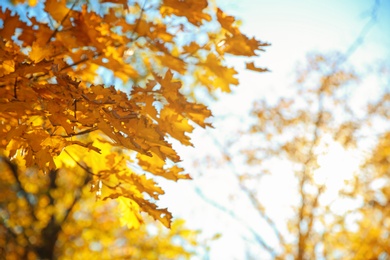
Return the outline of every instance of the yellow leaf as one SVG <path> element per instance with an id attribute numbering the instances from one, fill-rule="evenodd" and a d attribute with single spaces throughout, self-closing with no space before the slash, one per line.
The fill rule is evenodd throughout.
<path id="1" fill-rule="evenodd" d="M 157 176 L 161 176 L 167 179 L 176 181 L 180 179 L 191 179 L 191 177 L 187 174 L 183 174 L 181 173 L 185 170 L 184 169 L 177 166 L 176 165 L 170 168 L 166 167 L 165 169 L 164 167 L 165 163 L 162 159 L 155 155 L 151 157 L 139 154 L 138 153 L 137 157 L 139 161 L 139 165 L 144 169 L 149 171 L 153 174 Z"/>
<path id="2" fill-rule="evenodd" d="M 222 65 L 217 56 L 212 53 L 210 53 L 207 57 L 206 61 L 203 68 L 202 66 L 199 70 L 195 71 L 195 75 L 201 83 L 211 90 L 215 90 L 217 88 L 221 89 L 224 92 L 231 92 L 230 85 L 238 85 L 238 79 L 234 77 L 237 73 L 235 69 L 226 67 L 227 66 Z"/>
<path id="3" fill-rule="evenodd" d="M 143 223 L 142 217 L 139 212 L 140 212 L 140 209 L 138 204 L 133 201 L 128 199 L 128 198 L 123 197 L 119 197 L 117 198 L 119 205 L 120 213 L 121 213 L 120 217 L 120 221 L 123 226 L 128 226 L 126 227 L 131 228 L 137 229 L 139 228 L 141 223 Z"/>
<path id="4" fill-rule="evenodd" d="M 183 144 L 186 145 L 191 145 L 190 138 L 185 134 L 187 133 L 191 133 L 192 132 L 194 128 L 189 124 L 189 120 L 186 118 L 179 114 L 174 110 L 169 107 L 164 107 L 160 113 L 160 117 L 161 121 L 160 122 L 161 128 Z"/>
<path id="5" fill-rule="evenodd" d="M 0 65 L 0 76 L 3 76 L 11 73 L 15 71 L 15 62 L 12 60 L 5 60 L 7 61 L 3 61 Z"/>

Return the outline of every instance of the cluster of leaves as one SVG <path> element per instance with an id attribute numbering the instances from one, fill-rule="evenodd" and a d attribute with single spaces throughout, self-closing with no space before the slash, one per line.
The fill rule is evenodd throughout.
<path id="1" fill-rule="evenodd" d="M 126 213 L 124 219 L 129 227 L 138 227 L 142 221 L 140 211 L 145 212 L 169 228 L 172 216 L 168 210 L 158 208 L 155 203 L 164 192 L 150 176 L 160 176 L 172 180 L 191 178 L 178 165 L 180 158 L 168 140 L 172 138 L 185 145 L 192 145 L 188 134 L 192 132 L 195 124 L 205 127 L 211 125 L 205 120 L 212 115 L 207 107 L 197 101 L 195 89 L 204 88 L 211 96 L 217 90 L 229 92 L 232 85 L 237 85 L 236 70 L 225 65 L 226 54 L 253 57 L 268 44 L 246 36 L 240 32 L 233 17 L 226 15 L 223 11 L 204 0 L 181 0 L 143 1 L 142 5 L 135 1 L 93 1 L 82 4 L 83 1 L 47 0 L 43 2 L 29 1 L 30 6 L 21 1 L 15 1 L 24 5 L 20 13 L 3 7 L 0 12 L 0 154 L 6 158 L 17 161 L 21 168 L 36 168 L 47 175 L 61 168 L 81 168 L 91 176 L 91 189 L 98 198 L 111 199 L 121 198 Z M 263 71 L 250 63 L 248 69 Z M 109 82 L 107 75 L 112 75 L 116 80 Z M 113 83 L 117 86 L 107 86 L 103 83 Z"/>
<path id="2" fill-rule="evenodd" d="M 16 162 L 11 162 L 5 158 L 1 158 L 0 169 L 2 173 L 0 177 L 0 217 L 2 225 L 0 225 L 0 253 L 3 259 L 82 259 L 90 258 L 99 259 L 166 259 L 189 258 L 199 246 L 197 242 L 197 232 L 184 228 L 184 220 L 174 220 L 171 229 L 163 228 L 163 224 L 151 222 L 147 217 L 147 225 L 143 225 L 136 229 L 129 229 L 121 223 L 118 215 L 123 214 L 117 201 L 105 202 L 101 201 L 97 202 L 90 192 L 89 183 L 91 176 L 82 169 L 65 168 L 43 175 L 31 169 L 18 168 Z M 119 204 L 124 202 L 119 200 Z"/>

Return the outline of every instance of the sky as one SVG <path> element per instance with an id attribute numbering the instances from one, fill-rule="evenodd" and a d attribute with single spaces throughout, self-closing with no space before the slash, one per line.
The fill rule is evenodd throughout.
<path id="1" fill-rule="evenodd" d="M 390 60 L 390 29 L 390 0 L 380 0 L 375 23 L 370 24 L 371 14 L 375 1 L 365 0 L 349 0 L 339 1 L 335 0 L 321 1 L 298 0 L 294 1 L 282 0 L 267 1 L 263 0 L 217 0 L 222 9 L 229 14 L 238 17 L 242 22 L 242 30 L 248 35 L 272 44 L 260 57 L 253 60 L 258 67 L 268 67 L 272 72 L 260 74 L 244 70 L 244 64 L 238 65 L 235 59 L 229 60 L 239 72 L 240 85 L 230 94 L 221 96 L 220 100 L 210 105 L 215 116 L 214 121 L 215 130 L 196 130 L 192 136 L 195 148 L 176 147 L 182 156 L 183 164 L 190 173 L 193 171 L 194 180 L 190 182 L 181 181 L 175 184 L 167 182 L 163 184 L 168 193 L 162 197 L 161 205 L 168 207 L 175 217 L 183 217 L 190 227 L 201 229 L 205 238 L 210 237 L 215 233 L 221 233 L 222 237 L 210 243 L 209 259 L 247 259 L 246 250 L 255 245 L 253 236 L 246 226 L 251 225 L 257 230 L 261 230 L 263 234 L 271 234 L 265 225 L 261 223 L 247 201 L 230 197 L 237 187 L 234 175 L 227 166 L 200 173 L 193 165 L 194 159 L 202 157 L 202 151 L 219 153 L 210 136 L 221 136 L 230 137 L 245 122 L 252 104 L 256 99 L 276 100 L 279 96 L 291 96 L 291 86 L 294 80 L 294 71 L 300 63 L 304 62 L 308 53 L 317 52 L 325 54 L 336 51 L 345 53 L 364 31 L 364 40 L 348 60 L 358 68 L 364 69 L 367 65 L 374 65 L 378 59 Z M 293 179 L 283 179 L 282 183 L 278 178 L 268 181 L 268 188 L 264 192 L 264 196 L 268 196 L 272 213 L 275 216 L 286 214 L 286 201 L 278 198 L 278 194 L 273 191 L 276 184 L 280 190 L 288 191 Z M 336 145 L 333 150 L 336 154 L 322 160 L 324 171 L 333 171 L 329 162 L 343 158 L 343 161 L 352 161 L 345 167 L 344 172 L 352 172 L 355 157 L 340 150 Z M 375 98 L 377 89 L 373 86 L 362 90 L 362 96 Z M 199 195 L 198 188 L 206 199 L 210 199 L 219 205 L 212 205 Z M 283 172 L 285 166 L 277 165 L 274 172 Z M 272 235 L 264 238 L 272 244 Z"/>

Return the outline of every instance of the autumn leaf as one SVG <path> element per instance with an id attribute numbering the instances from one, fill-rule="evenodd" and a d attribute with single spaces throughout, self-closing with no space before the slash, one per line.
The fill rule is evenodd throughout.
<path id="1" fill-rule="evenodd" d="M 3 22 L 2 30 L 1 28 L 0 31 L 0 36 L 4 38 L 4 39 L 11 40 L 11 38 L 15 33 L 16 28 L 24 27 L 24 23 L 19 19 L 21 18 L 17 15 L 12 15 L 10 10 L 6 9 L 5 12 L 2 10 L 0 10 L 0 18 Z"/>
<path id="2" fill-rule="evenodd" d="M 269 70 L 265 68 L 260 68 L 255 66 L 254 63 L 255 62 L 249 62 L 251 63 L 246 63 L 246 69 L 258 72 L 268 72 Z"/>
<path id="3" fill-rule="evenodd" d="M 199 70 L 195 72 L 197 77 L 201 83 L 210 89 L 216 88 L 220 89 L 224 92 L 230 92 L 231 90 L 230 85 L 238 85 L 238 80 L 234 77 L 237 73 L 234 68 L 230 68 L 223 66 L 217 56 L 211 53 L 207 57 L 207 59 L 204 64 L 204 70 Z"/>
<path id="4" fill-rule="evenodd" d="M 42 47 L 35 42 L 32 44 L 32 48 L 29 54 L 29 55 L 31 59 L 34 63 L 37 63 L 41 61 L 46 58 L 48 58 L 53 54 L 53 50 L 49 48 L 46 48 Z"/>
<path id="5" fill-rule="evenodd" d="M 186 1 L 174 0 L 164 0 L 160 10 L 163 16 L 170 15 L 185 16 L 188 20 L 191 23 L 198 26 L 202 24 L 202 20 L 210 21 L 212 17 L 208 14 L 202 11 L 208 6 L 208 2 L 205 0 L 190 0 Z"/>
<path id="6" fill-rule="evenodd" d="M 229 32 L 234 35 L 238 34 L 239 32 L 238 28 L 234 25 L 235 21 L 235 19 L 233 16 L 229 16 L 225 14 L 222 10 L 218 8 L 217 11 L 217 17 L 218 21 L 221 25 L 223 29 L 227 30 Z"/>
<path id="7" fill-rule="evenodd" d="M 71 11 L 70 9 L 66 7 L 66 1 L 64 0 L 47 0 L 45 3 L 45 9 L 44 9 L 47 13 L 51 15 L 51 16 L 56 22 L 61 24 L 67 27 L 70 23 L 70 17 L 69 15 Z"/>
<path id="8" fill-rule="evenodd" d="M 91 183 L 92 198 L 126 199 L 119 203 L 128 226 L 141 228 L 144 216 L 140 212 L 148 214 L 169 228 L 172 216 L 167 209 L 161 209 L 156 206 L 160 195 L 165 194 L 156 181 L 161 177 L 169 180 L 190 179 L 190 175 L 179 165 L 181 158 L 172 146 L 173 141 L 191 146 L 191 134 L 196 127 L 210 127 L 211 110 L 201 101 L 196 99 L 194 93 L 200 88 L 206 89 L 206 95 L 211 95 L 219 89 L 228 93 L 232 85 L 238 85 L 237 71 L 226 64 L 225 57 L 227 53 L 235 55 L 256 56 L 255 51 L 263 47 L 262 43 L 241 34 L 234 18 L 224 13 L 207 0 L 194 1 L 165 0 L 155 5 L 132 3 L 120 0 L 105 0 L 95 4 L 83 1 L 47 0 L 42 5 L 34 1 L 13 1 L 34 7 L 34 12 L 29 12 L 26 22 L 21 13 L 23 8 L 0 9 L 0 19 L 3 25 L 0 31 L 0 154 L 15 162 L 23 172 L 41 174 L 65 171 L 74 177 L 88 175 L 79 183 Z M 202 30 L 210 37 L 211 44 L 200 44 L 195 36 Z M 226 38 L 226 46 L 214 48 L 215 41 Z M 71 201 L 73 195 L 67 195 L 63 201 Z M 50 221 L 51 216 L 43 214 L 44 208 L 39 211 Z M 183 42 L 183 32 L 190 37 Z M 221 24 L 221 28 L 215 27 L 216 22 Z M 49 259 L 54 256 L 42 256 Z"/>
<path id="9" fill-rule="evenodd" d="M 236 55 L 249 56 L 253 56 L 257 53 L 255 51 L 259 50 L 263 50 L 263 47 L 268 46 L 270 45 L 267 43 L 263 43 L 259 41 L 254 38 L 251 38 L 251 39 L 246 36 L 242 34 L 240 34 L 236 35 L 230 36 L 225 39 L 224 48 L 225 46 L 224 52 Z"/>
<path id="10" fill-rule="evenodd" d="M 118 199 L 120 212 L 121 212 L 120 220 L 122 224 L 128 226 L 126 227 L 138 229 L 143 222 L 143 218 L 142 217 L 139 213 L 140 210 L 138 205 L 134 202 L 123 197 L 119 197 Z"/>

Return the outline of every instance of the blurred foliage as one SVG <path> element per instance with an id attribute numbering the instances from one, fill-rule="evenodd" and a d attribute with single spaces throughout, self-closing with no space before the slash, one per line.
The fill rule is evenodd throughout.
<path id="1" fill-rule="evenodd" d="M 197 125 L 204 128 L 210 126 L 211 112 L 202 100 L 217 97 L 219 92 L 229 92 L 238 82 L 236 69 L 227 66 L 226 55 L 254 58 L 269 44 L 249 37 L 241 32 L 234 17 L 227 15 L 211 0 L 166 0 L 162 1 L 94 0 L 56 0 L 36 1 L 18 0 L 1 2 L 0 18 L 0 155 L 2 159 L 1 206 L 1 254 L 9 258 L 67 258 L 74 255 L 80 258 L 175 258 L 191 254 L 185 247 L 176 243 L 176 235 L 184 243 L 194 244 L 195 233 L 185 229 L 180 221 L 172 224 L 172 215 L 167 209 L 158 207 L 158 198 L 165 192 L 157 183 L 159 177 L 174 181 L 191 178 L 180 165 L 181 159 L 171 144 L 175 141 L 188 146 L 192 145 L 189 135 Z M 160 230 L 153 236 L 144 225 L 145 214 L 172 230 Z M 262 72 L 267 70 L 256 67 L 252 61 L 247 69 Z"/>
<path id="2" fill-rule="evenodd" d="M 1 218 L 0 235 L 0 255 L 6 259 L 84 259 L 88 258 L 99 259 L 169 259 L 188 258 L 202 247 L 198 243 L 197 232 L 185 228 L 183 219 L 174 221 L 170 229 L 166 229 L 159 223 L 155 223 L 146 217 L 147 225 L 143 225 L 136 229 L 130 229 L 120 223 L 119 215 L 123 214 L 115 201 L 106 202 L 96 201 L 90 192 L 89 176 L 81 170 L 75 171 L 71 168 L 63 168 L 45 175 L 31 169 L 18 169 L 14 163 L 2 157 L 0 167 L 1 171 L 0 180 L 0 214 Z"/>
<path id="3" fill-rule="evenodd" d="M 268 256 L 274 259 L 388 259 L 390 255 L 390 212 L 389 208 L 390 194 L 389 164 L 390 156 L 389 94 L 386 86 L 369 98 L 362 89 L 366 89 L 363 73 L 355 72 L 352 66 L 347 64 L 342 54 L 335 53 L 327 55 L 315 54 L 308 55 L 307 63 L 303 66 L 298 67 L 293 96 L 279 98 L 275 103 L 263 98 L 253 105 L 250 125 L 241 128 L 235 139 L 225 140 L 215 136 L 215 143 L 219 145 L 220 154 L 208 155 L 208 169 L 225 165 L 235 175 L 239 190 L 232 194 L 231 208 L 234 208 L 235 198 L 241 205 L 244 198 L 249 201 L 266 230 L 260 229 L 255 223 L 242 225 L 252 234 L 258 250 L 248 252 L 248 254 Z M 375 72 L 377 78 L 389 78 L 388 70 L 382 68 Z M 280 201 L 289 206 L 281 209 Z M 265 194 L 264 190 L 270 191 L 273 195 Z M 222 208 L 228 213 L 233 209 Z M 268 184 L 273 182 L 272 192 Z M 286 216 L 281 216 L 279 212 L 284 212 Z M 200 163 L 199 168 L 207 165 Z"/>

